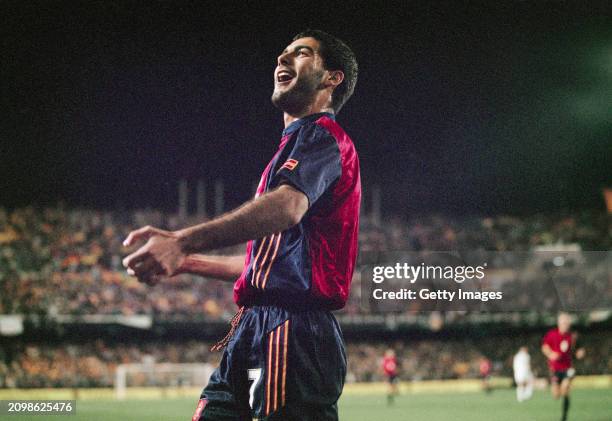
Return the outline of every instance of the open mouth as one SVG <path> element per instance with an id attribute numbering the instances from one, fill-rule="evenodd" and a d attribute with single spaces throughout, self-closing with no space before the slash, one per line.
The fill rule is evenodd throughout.
<path id="1" fill-rule="evenodd" d="M 280 84 L 287 84 L 291 82 L 291 80 L 295 77 L 291 72 L 284 70 L 282 70 L 277 73 L 277 82 Z"/>

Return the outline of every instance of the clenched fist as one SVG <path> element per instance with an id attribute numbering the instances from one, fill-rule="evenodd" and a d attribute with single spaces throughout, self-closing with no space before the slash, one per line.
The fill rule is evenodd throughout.
<path id="1" fill-rule="evenodd" d="M 177 274 L 186 257 L 179 244 L 179 236 L 176 232 L 168 231 L 149 226 L 146 226 L 137 230 L 130 232 L 126 239 L 124 240 L 123 245 L 127 247 L 136 243 L 136 242 L 146 240 L 146 243 L 133 253 L 128 256 L 123 260 L 123 264 L 127 269 L 128 274 L 135 276 L 142 282 L 149 284 L 155 284 L 160 276 L 173 276 Z"/>

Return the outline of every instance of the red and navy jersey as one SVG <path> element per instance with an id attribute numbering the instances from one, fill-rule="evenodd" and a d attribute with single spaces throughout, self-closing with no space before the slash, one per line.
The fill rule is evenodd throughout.
<path id="1" fill-rule="evenodd" d="M 259 304 L 314 308 L 339 309 L 346 305 L 357 253 L 361 189 L 358 157 L 352 141 L 336 122 L 333 113 L 318 113 L 294 121 L 283 132 L 278 150 L 263 172 L 256 193 L 257 197 L 286 183 L 305 193 L 310 207 L 300 222 L 289 229 L 247 243 L 244 271 L 234 284 L 234 300 L 240 306 L 249 306 Z"/>
<path id="2" fill-rule="evenodd" d="M 560 354 L 559 358 L 556 360 L 549 360 L 548 363 L 551 371 L 565 371 L 572 367 L 572 354 L 575 347 L 576 335 L 572 334 L 571 332 L 561 333 L 558 328 L 553 328 L 545 335 L 542 344 L 548 345 L 551 350 Z"/>

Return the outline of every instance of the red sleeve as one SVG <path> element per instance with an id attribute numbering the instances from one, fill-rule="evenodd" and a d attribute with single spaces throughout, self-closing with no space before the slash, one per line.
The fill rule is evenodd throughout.
<path id="1" fill-rule="evenodd" d="M 552 335 L 552 331 L 548 331 L 544 337 L 542 341 L 542 345 L 548 345 L 549 347 L 553 345 L 551 343 Z"/>

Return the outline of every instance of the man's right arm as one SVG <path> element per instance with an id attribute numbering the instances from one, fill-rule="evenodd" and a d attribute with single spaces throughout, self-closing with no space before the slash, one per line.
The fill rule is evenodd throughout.
<path id="1" fill-rule="evenodd" d="M 195 254 L 190 254 L 185 259 L 177 274 L 187 273 L 207 277 L 213 278 L 225 281 L 233 282 L 241 275 L 244 264 L 245 255 L 226 256 Z"/>

